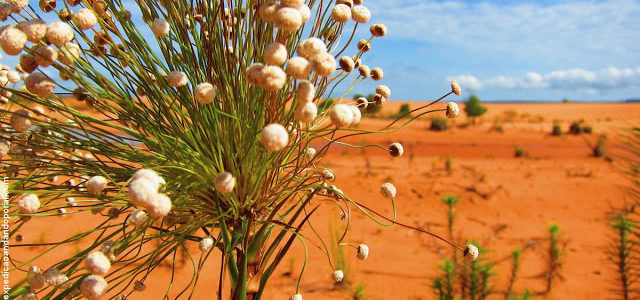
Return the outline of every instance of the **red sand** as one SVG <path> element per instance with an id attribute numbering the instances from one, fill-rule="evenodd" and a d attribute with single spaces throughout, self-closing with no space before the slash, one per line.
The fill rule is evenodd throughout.
<path id="1" fill-rule="evenodd" d="M 404 223 L 424 227 L 446 237 L 446 207 L 439 200 L 444 193 L 460 196 L 455 232 L 459 239 L 479 239 L 491 252 L 480 254 L 497 263 L 494 289 L 501 292 L 505 287 L 510 266 L 508 258 L 513 248 L 526 248 L 520 275 L 514 291 L 543 291 L 544 281 L 535 277 L 544 271 L 547 225 L 552 221 L 560 225 L 562 241 L 566 244 L 561 273 L 563 278 L 544 299 L 604 299 L 613 286 L 614 268 L 605 255 L 611 234 L 607 224 L 607 212 L 630 201 L 623 189 L 627 183 L 605 159 L 592 157 L 587 141 L 593 143 L 601 132 L 609 135 L 609 152 L 614 158 L 622 152 L 616 133 L 618 129 L 640 121 L 640 104 L 488 104 L 489 111 L 479 125 L 442 132 L 427 131 L 429 123 L 426 117 L 393 134 L 353 138 L 349 142 L 386 145 L 398 141 L 406 147 L 402 158 L 393 158 L 379 149 L 369 148 L 365 155 L 358 149 L 335 146 L 320 164 L 334 170 L 337 175 L 336 185 L 352 198 L 390 217 L 390 203 L 379 194 L 380 183 L 390 181 L 397 187 L 398 220 Z M 381 227 L 355 212 L 347 242 L 368 244 L 371 250 L 368 261 L 360 261 L 355 258 L 355 249 L 346 247 L 345 252 L 352 265 L 353 282 L 366 285 L 365 292 L 371 299 L 435 299 L 429 285 L 441 261 L 439 253 L 448 254 L 451 248 L 424 235 L 398 227 Z M 310 259 L 300 288 L 305 300 L 347 297 L 347 292 L 332 289 L 327 258 L 314 246 L 319 244 L 316 237 L 307 242 Z M 295 292 L 296 277 L 283 276 L 292 266 L 296 275 L 304 259 L 302 246 L 298 242 L 268 286 L 265 299 L 286 299 Z M 217 257 L 210 257 L 193 299 L 212 299 L 216 289 L 218 266 Z M 148 279 L 146 292 L 133 294 L 130 299 L 159 299 L 166 289 L 170 269 L 164 266 Z M 594 127 L 594 135 L 553 137 L 549 135 L 554 120 L 560 121 L 565 132 L 570 122 L 581 119 Z M 340 224 L 336 209 L 326 205 L 312 219 L 313 226 L 329 241 L 328 223 Z M 69 216 L 64 223 L 67 228 L 46 233 L 42 240 L 56 241 L 79 231 L 72 225 L 92 219 L 88 216 Z M 20 232 L 26 235 L 24 243 L 39 241 L 41 232 L 50 225 L 34 220 Z M 82 248 L 78 245 L 48 255 L 37 263 L 42 267 Z M 495 118 L 503 119 L 509 109 L 519 115 L 510 122 L 499 122 L 504 132 L 489 131 Z M 387 124 L 387 120 L 365 119 L 360 128 L 377 129 Z M 43 249 L 22 249 L 11 254 L 16 258 L 29 257 Z M 514 158 L 514 145 L 528 149 L 531 158 Z M 177 278 L 190 278 L 191 267 L 187 265 L 177 272 Z M 445 156 L 452 157 L 452 174 L 444 172 Z M 401 102 L 390 102 L 385 105 L 386 112 L 396 112 Z M 14 272 L 12 282 L 22 279 L 24 275 Z M 312 231 L 304 230 L 304 235 L 313 236 Z M 491 298 L 503 298 L 500 293 Z M 456 124 L 465 123 L 462 117 Z"/>

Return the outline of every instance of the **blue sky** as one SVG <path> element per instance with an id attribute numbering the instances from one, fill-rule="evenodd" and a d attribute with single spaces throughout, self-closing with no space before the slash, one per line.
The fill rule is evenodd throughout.
<path id="1" fill-rule="evenodd" d="M 389 31 L 387 37 L 373 40 L 373 49 L 363 60 L 369 65 L 382 67 L 385 71 L 385 83 L 391 87 L 394 99 L 413 100 L 424 100 L 436 97 L 447 89 L 448 80 L 457 79 L 467 94 L 473 92 L 487 100 L 543 100 L 556 101 L 565 98 L 581 100 L 614 100 L 640 97 L 640 1 L 622 0 L 589 1 L 444 1 L 395 0 L 367 0 L 363 2 L 372 12 L 372 22 L 387 24 Z M 368 82 L 357 87 L 355 91 L 366 93 L 375 87 L 376 83 Z M 367 28 L 362 28 L 362 36 L 366 35 Z"/>

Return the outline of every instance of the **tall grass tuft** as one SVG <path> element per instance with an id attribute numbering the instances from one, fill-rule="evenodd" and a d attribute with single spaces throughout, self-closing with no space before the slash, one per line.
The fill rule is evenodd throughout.
<path id="1" fill-rule="evenodd" d="M 640 292 L 637 279 L 638 274 L 637 266 L 638 262 L 637 249 L 637 241 L 633 237 L 633 233 L 636 228 L 634 221 L 629 218 L 623 212 L 618 212 L 611 218 L 611 227 L 615 234 L 609 252 L 609 259 L 615 266 L 617 277 L 615 291 L 623 300 L 634 299 L 640 296 Z"/>

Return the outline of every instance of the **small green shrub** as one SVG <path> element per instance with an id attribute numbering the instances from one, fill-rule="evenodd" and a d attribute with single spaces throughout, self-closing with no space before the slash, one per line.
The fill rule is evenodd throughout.
<path id="1" fill-rule="evenodd" d="M 562 129 L 559 123 L 554 123 L 552 130 L 552 131 L 551 135 L 556 136 L 561 136 L 562 134 Z"/>
<path id="2" fill-rule="evenodd" d="M 599 136 L 595 146 L 592 147 L 592 152 L 594 157 L 604 157 L 606 153 L 607 141 L 607 135 L 603 134 Z"/>
<path id="3" fill-rule="evenodd" d="M 444 131 L 448 129 L 448 119 L 441 117 L 435 117 L 431 118 L 431 124 L 429 128 L 429 129 L 433 131 Z"/>
<path id="4" fill-rule="evenodd" d="M 514 146 L 514 156 L 517 158 L 525 158 L 529 157 L 529 153 L 528 150 L 522 147 L 518 146 Z"/>

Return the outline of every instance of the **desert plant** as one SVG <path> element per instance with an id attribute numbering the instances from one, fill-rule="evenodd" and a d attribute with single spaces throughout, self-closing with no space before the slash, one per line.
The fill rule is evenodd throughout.
<path id="1" fill-rule="evenodd" d="M 476 95 L 471 95 L 467 100 L 465 103 L 465 107 L 464 110 L 468 118 L 470 118 L 472 122 L 472 124 L 476 124 L 476 118 L 482 116 L 487 110 L 487 108 L 481 104 L 480 98 Z"/>
<path id="2" fill-rule="evenodd" d="M 447 156 L 445 159 L 445 169 L 448 175 L 451 175 L 452 171 L 452 160 L 450 156 Z"/>
<path id="3" fill-rule="evenodd" d="M 459 202 L 459 198 L 457 196 L 453 195 L 446 195 L 441 197 L 441 201 L 445 204 L 447 205 L 448 211 L 447 213 L 448 219 L 447 225 L 449 236 L 451 240 L 455 240 L 453 232 L 453 228 L 455 221 L 455 207 L 458 202 Z"/>
<path id="4" fill-rule="evenodd" d="M 26 296 L 44 299 L 85 296 L 94 299 L 104 296 L 125 297 L 134 287 L 154 278 L 153 271 L 166 260 L 175 260 L 180 250 L 193 267 L 191 280 L 177 291 L 172 278 L 164 298 L 192 295 L 206 259 L 220 259 L 217 299 L 227 295 L 232 299 L 261 299 L 270 279 L 296 240 L 307 246 L 300 231 L 318 209 L 316 196 L 344 209 L 362 212 L 377 223 L 417 229 L 395 221 L 395 187 L 384 183 L 381 194 L 392 201 L 393 218 L 383 217 L 328 184 L 336 177 L 332 171 L 315 167 L 331 145 L 342 142 L 348 136 L 394 132 L 426 113 L 441 112 L 455 118 L 449 103 L 447 108 L 433 106 L 452 93 L 460 94 L 457 83 L 442 97 L 412 110 L 413 118 L 393 121 L 380 130 L 366 131 L 353 128 L 360 120 L 361 111 L 343 98 L 358 83 L 368 78 L 382 80 L 382 70 L 374 67 L 370 73 L 362 71 L 344 93 L 336 89 L 363 60 L 364 50 L 373 38 L 385 36 L 386 27 L 380 23 L 370 26 L 371 38 L 359 41 L 366 46 L 349 47 L 358 24 L 368 22 L 371 13 L 362 5 L 352 11 L 344 4 L 280 0 L 281 5 L 268 1 L 103 1 L 59 1 L 65 7 L 55 12 L 47 2 L 35 7 L 22 0 L 1 3 L 4 17 L 0 46 L 7 55 L 22 55 L 16 72 L 3 65 L 1 97 L 9 103 L 1 109 L 1 157 L 9 154 L 3 170 L 10 180 L 12 235 L 17 234 L 27 220 L 58 216 L 62 208 L 73 214 L 91 214 L 98 224 L 57 243 L 37 243 L 47 249 L 33 257 L 48 254 L 52 263 L 43 274 L 33 265 L 26 278 L 12 287 L 11 297 Z M 57 248 L 81 239 L 86 249 L 66 258 Z M 12 262 L 11 272 L 25 271 L 31 260 Z M 67 96 L 84 103 L 87 110 L 67 106 Z M 77 207 L 65 202 L 65 197 L 77 197 Z M 306 258 L 295 287 L 298 294 Z M 389 88 L 381 85 L 376 89 L 390 95 Z M 334 100 L 322 102 L 327 110 L 317 108 L 322 98 Z M 193 255 L 188 246 L 196 246 L 201 250 Z M 37 280 L 46 276 L 46 286 Z M 19 250 L 26 245 L 11 245 Z"/>
<path id="5" fill-rule="evenodd" d="M 634 221 L 627 217 L 624 212 L 619 212 L 614 214 L 611 220 L 611 227 L 615 234 L 610 249 L 608 253 L 609 259 L 615 266 L 617 275 L 616 286 L 614 290 L 621 298 L 625 300 L 637 298 L 640 294 L 638 287 L 637 261 L 637 242 L 632 239 L 632 234 L 636 227 Z"/>
<path id="6" fill-rule="evenodd" d="M 517 158 L 525 158 L 529 157 L 529 153 L 527 149 L 517 145 L 515 146 L 514 147 L 514 156 Z"/>
<path id="7" fill-rule="evenodd" d="M 400 107 L 397 113 L 394 114 L 390 117 L 395 118 L 410 118 L 411 116 L 410 112 L 411 110 L 410 105 L 407 103 L 403 103 Z"/>
<path id="8" fill-rule="evenodd" d="M 448 119 L 441 117 L 432 117 L 431 119 L 431 123 L 429 129 L 433 131 L 444 131 L 448 129 Z"/>
<path id="9" fill-rule="evenodd" d="M 562 129 L 561 125 L 557 122 L 554 122 L 551 135 L 556 136 L 561 136 L 562 134 Z"/>
<path id="10" fill-rule="evenodd" d="M 365 291 L 366 289 L 366 285 L 364 284 L 359 284 L 352 288 L 351 299 L 354 300 L 364 300 L 368 299 L 368 297 Z"/>
<path id="11" fill-rule="evenodd" d="M 520 269 L 522 250 L 520 249 L 516 249 L 511 252 L 512 264 L 511 271 L 506 292 L 505 293 L 505 298 L 506 300 L 511 299 L 513 291 L 513 287 L 517 278 L 518 272 Z"/>
<path id="12" fill-rule="evenodd" d="M 594 157 L 603 157 L 606 155 L 607 141 L 607 136 L 606 134 L 603 134 L 599 135 L 595 145 L 591 146 L 592 150 L 592 153 Z"/>
<path id="13" fill-rule="evenodd" d="M 556 279 L 562 278 L 560 273 L 562 265 L 561 257 L 563 253 L 562 248 L 560 244 L 560 229 L 558 225 L 554 223 L 550 223 L 548 227 L 548 234 L 549 232 L 548 241 L 547 260 L 546 281 L 546 288 L 545 292 L 548 293 L 550 292 Z"/>
<path id="14" fill-rule="evenodd" d="M 442 265 L 439 265 L 438 268 L 441 273 L 439 276 L 433 278 L 431 286 L 432 290 L 439 300 L 451 300 L 455 299 L 456 292 L 454 287 L 456 274 L 456 267 L 455 263 L 447 258 L 444 258 Z"/>

